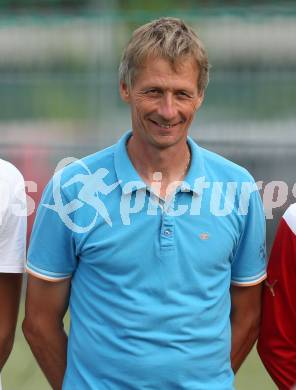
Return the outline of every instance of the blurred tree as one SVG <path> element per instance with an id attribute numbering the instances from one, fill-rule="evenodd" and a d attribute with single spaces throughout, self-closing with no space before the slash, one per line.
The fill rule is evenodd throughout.
<path id="1" fill-rule="evenodd" d="M 179 0 L 162 0 L 161 2 L 157 0 L 139 0 L 136 2 L 133 0 L 119 0 L 118 4 L 122 10 L 135 10 L 152 11 L 152 12 L 165 10 L 172 9 L 180 9 L 184 10 L 189 9 L 196 9 L 199 7 L 205 8 L 218 7 L 222 7 L 226 6 L 231 7 L 236 7 L 252 5 L 260 6 L 261 5 L 279 5 L 279 1 L 275 0 L 210 0 L 183 0 L 181 4 Z M 287 0 L 281 2 L 281 5 L 290 4 L 295 4 L 295 0 Z"/>
<path id="2" fill-rule="evenodd" d="M 278 7 L 279 3 L 277 0 L 195 0 L 183 0 L 181 4 L 179 0 L 149 0 L 151 1 L 143 0 L 68 0 L 0 0 L 0 10 L 7 9 L 7 10 L 50 9 L 105 9 L 110 7 L 114 9 L 114 4 L 120 11 L 132 11 L 136 10 L 152 12 L 159 12 L 171 10 L 178 10 L 182 9 L 183 11 L 200 8 L 205 8 L 210 9 L 213 7 L 233 7 L 237 8 L 241 6 L 244 7 L 251 5 L 252 6 L 265 6 L 269 5 Z M 295 4 L 295 0 L 287 0 L 281 1 L 281 5 Z"/>
<path id="3" fill-rule="evenodd" d="M 83 8 L 91 3 L 91 0 L 0 0 L 0 5 L 1 9 L 6 8 L 9 10 L 14 9 L 26 9 L 30 8 L 37 9 L 64 8 Z"/>

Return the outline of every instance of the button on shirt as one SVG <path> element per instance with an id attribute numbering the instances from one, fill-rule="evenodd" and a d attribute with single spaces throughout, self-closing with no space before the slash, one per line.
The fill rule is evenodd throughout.
<path id="1" fill-rule="evenodd" d="M 148 187 L 139 176 L 128 157 L 126 143 L 132 133 L 128 132 L 113 146 L 76 162 L 56 174 L 45 190 L 34 226 L 28 258 L 27 271 L 38 277 L 55 281 L 72 277 L 70 302 L 71 324 L 68 346 L 68 360 L 63 389 L 162 390 L 180 389 L 193 390 L 233 390 L 233 374 L 230 363 L 231 330 L 230 321 L 230 284 L 249 285 L 258 283 L 265 278 L 264 219 L 260 197 L 254 186 L 254 181 L 247 171 L 217 155 L 199 147 L 192 139 L 188 138 L 192 158 L 189 172 L 169 202 L 164 202 L 156 196 L 155 186 Z M 240 196 L 243 188 L 254 188 L 246 195 Z M 248 208 L 244 205 L 249 197 Z"/>

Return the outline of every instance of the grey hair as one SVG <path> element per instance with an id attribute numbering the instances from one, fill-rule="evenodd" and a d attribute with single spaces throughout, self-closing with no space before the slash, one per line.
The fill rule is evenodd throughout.
<path id="1" fill-rule="evenodd" d="M 124 50 L 119 68 L 119 80 L 125 83 L 128 87 L 132 87 L 136 72 L 149 56 L 167 59 L 175 68 L 179 61 L 185 57 L 191 57 L 196 61 L 199 71 L 199 77 L 197 81 L 197 85 L 199 93 L 203 93 L 208 85 L 209 77 L 209 63 L 207 54 L 203 44 L 192 28 L 188 26 L 180 19 L 167 17 L 154 20 L 146 24 L 141 26 L 133 32 L 131 39 Z"/>

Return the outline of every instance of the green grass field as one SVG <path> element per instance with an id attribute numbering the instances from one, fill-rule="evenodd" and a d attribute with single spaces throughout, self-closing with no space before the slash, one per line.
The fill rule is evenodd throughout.
<path id="1" fill-rule="evenodd" d="M 50 387 L 45 379 L 36 363 L 24 338 L 21 331 L 21 323 L 23 316 L 24 310 L 22 302 L 21 307 L 14 348 L 8 362 L 3 370 L 2 376 L 3 386 L 3 390 L 50 390 Z M 236 389 L 239 390 L 277 390 L 276 389 L 262 365 L 255 350 L 253 350 L 237 375 L 236 382 Z M 80 389 L 84 390 L 88 389 Z"/>

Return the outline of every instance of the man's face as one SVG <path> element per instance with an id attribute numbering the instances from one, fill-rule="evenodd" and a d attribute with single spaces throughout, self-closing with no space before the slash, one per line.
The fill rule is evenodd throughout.
<path id="1" fill-rule="evenodd" d="M 133 135 L 139 139 L 142 143 L 153 145 L 158 148 L 164 148 L 169 147 L 181 142 L 186 142 L 187 133 L 195 114 L 202 102 L 203 98 L 203 94 L 199 92 L 197 87 L 198 73 L 197 65 L 192 58 L 186 58 L 180 61 L 175 70 L 167 60 L 160 58 L 151 58 L 146 60 L 145 64 L 136 73 L 132 88 L 128 88 L 126 84 L 121 83 L 120 90 L 123 100 L 130 104 L 131 108 Z"/>

